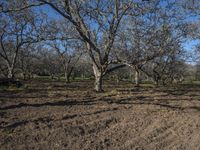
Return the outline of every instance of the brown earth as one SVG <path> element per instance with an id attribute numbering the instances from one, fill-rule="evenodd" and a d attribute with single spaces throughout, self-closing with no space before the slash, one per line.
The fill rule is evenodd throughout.
<path id="1" fill-rule="evenodd" d="M 66 86 L 63 82 L 31 81 L 25 90 L 4 91 L 0 91 L 0 149 L 5 150 L 42 149 L 47 150 L 55 149 L 60 150 L 76 150 L 93 149 L 134 150 L 166 150 L 200 150 L 200 87 L 184 85 L 177 87 L 157 87 L 147 86 L 135 87 L 129 83 L 123 83 L 118 85 L 113 83 L 106 83 L 104 93 L 96 93 L 92 91 L 92 81 L 84 81 L 71 83 Z"/>

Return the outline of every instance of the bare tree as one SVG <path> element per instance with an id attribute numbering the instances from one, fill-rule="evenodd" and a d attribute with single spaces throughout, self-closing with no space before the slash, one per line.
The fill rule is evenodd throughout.
<path id="1" fill-rule="evenodd" d="M 16 69 L 17 67 L 20 71 L 20 72 L 23 76 L 23 78 L 24 80 L 32 78 L 35 72 L 35 66 L 38 64 L 36 63 L 38 60 L 38 54 L 36 48 L 37 50 L 37 48 L 36 44 L 30 44 L 32 45 L 27 45 L 27 47 L 23 47 L 19 52 L 19 56 L 18 57 L 16 67 L 17 65 Z"/>
<path id="2" fill-rule="evenodd" d="M 183 14 L 180 15 L 177 10 L 177 8 L 182 8 L 178 2 L 171 1 L 164 3 L 161 1 L 153 1 L 148 3 L 148 5 L 142 5 L 142 12 L 136 16 L 132 16 L 128 17 L 126 21 L 123 25 L 124 25 L 119 37 L 116 41 L 116 49 L 113 54 L 119 62 L 128 66 L 135 70 L 135 81 L 136 85 L 139 85 L 141 69 L 149 62 L 153 62 L 155 61 L 162 64 L 164 57 L 171 56 L 172 50 L 175 51 L 175 49 L 180 50 L 180 44 L 183 40 L 184 34 L 186 34 L 185 30 L 187 26 L 187 23 Z M 152 66 L 157 66 L 156 64 Z"/>
<path id="3" fill-rule="evenodd" d="M 59 14 L 64 21 L 61 23 L 69 25 L 71 30 L 58 30 L 58 28 L 52 28 L 56 23 L 52 24 L 48 22 L 46 25 L 48 31 L 42 34 L 42 39 L 50 40 L 54 40 L 53 48 L 58 52 L 60 58 L 62 57 L 65 72 L 68 72 L 67 66 L 72 59 L 71 54 L 67 54 L 73 41 L 67 43 L 69 34 L 71 35 L 75 34 L 77 39 L 80 39 L 75 42 L 79 43 L 80 41 L 84 43 L 84 48 L 81 50 L 86 50 L 92 65 L 93 71 L 95 78 L 95 91 L 103 91 L 102 84 L 103 76 L 114 70 L 125 66 L 126 65 L 131 67 L 136 72 L 135 77 L 136 84 L 139 85 L 139 76 L 142 69 L 150 63 L 155 63 L 159 60 L 161 64 L 165 64 L 166 60 L 165 56 L 170 56 L 172 47 L 175 48 L 174 43 L 178 45 L 183 41 L 184 34 L 188 34 L 189 30 L 187 17 L 189 16 L 187 12 L 192 10 L 193 14 L 198 14 L 199 9 L 194 5 L 199 3 L 195 1 L 195 3 L 185 1 L 168 1 L 164 2 L 159 0 L 149 1 L 136 1 L 108 0 L 104 1 L 94 0 L 96 1 L 88 0 L 60 0 L 56 1 L 50 0 L 35 0 L 37 1 L 27 0 L 20 1 L 18 0 L 14 0 L 13 4 L 8 2 L 2 2 L 0 5 L 1 9 L 0 12 L 2 16 L 5 16 L 21 14 L 25 11 L 34 6 L 38 6 L 47 5 L 52 8 L 55 12 Z M 7 33 L 4 28 L 5 23 L 1 23 L 2 31 L 1 31 L 3 47 L 1 51 L 5 61 L 7 56 L 4 54 L 6 45 L 8 45 L 15 49 L 13 38 L 9 35 L 12 40 L 7 41 L 13 44 L 6 44 L 6 40 L 5 36 Z M 29 30 L 23 30 L 23 43 L 27 38 L 28 41 L 18 47 L 22 47 L 30 43 Z M 49 20 L 58 21 L 56 18 L 49 18 Z M 24 21 L 21 21 L 17 23 L 18 27 Z M 11 64 L 8 68 L 13 68 Z M 52 53 L 52 56 L 58 57 Z M 4 70 L 2 66 L 0 70 Z M 176 10 L 181 9 L 181 12 Z M 30 23 L 27 28 L 30 28 Z M 66 47 L 67 48 L 66 52 L 64 52 Z M 5 17 L 0 17 L 5 19 Z"/>
<path id="4" fill-rule="evenodd" d="M 173 46 L 172 44 L 167 50 L 169 50 L 166 52 L 161 56 L 154 59 L 150 61 L 141 68 L 140 69 L 140 70 L 151 78 L 152 78 L 155 84 L 157 85 L 161 83 L 164 85 L 168 83 L 176 82 L 180 82 L 183 80 L 185 69 L 186 68 L 184 62 L 184 61 L 182 58 L 182 51 L 179 43 L 175 42 Z"/>
<path id="5" fill-rule="evenodd" d="M 110 53 L 112 50 L 114 41 L 121 21 L 126 14 L 130 11 L 132 7 L 136 6 L 132 1 L 128 2 L 123 2 L 118 0 L 112 1 L 70 1 L 56 1 L 38 0 L 38 2 L 41 2 L 50 6 L 58 13 L 72 23 L 75 27 L 81 38 L 85 43 L 88 53 L 93 64 L 93 69 L 95 77 L 95 91 L 102 91 L 102 79 L 105 74 L 109 71 L 108 66 L 113 62 L 110 59 Z M 110 70 L 114 70 L 111 67 Z"/>
<path id="6" fill-rule="evenodd" d="M 62 19 L 54 21 L 55 20 L 50 20 L 49 25 L 47 31 L 45 31 L 49 33 L 48 36 L 50 38 L 46 38 L 46 42 L 57 54 L 60 59 L 60 63 L 62 64 L 64 74 L 66 83 L 70 82 L 70 77 L 77 63 L 81 56 L 84 51 L 84 46 L 82 42 L 83 41 L 80 41 L 78 36 L 76 32 L 71 24 Z"/>
<path id="7" fill-rule="evenodd" d="M 38 52 L 38 65 L 37 63 L 38 72 L 37 74 L 44 76 L 49 76 L 52 78 L 50 79 L 55 79 L 56 77 L 60 78 L 62 74 L 62 64 L 61 64 L 59 55 L 55 51 L 54 49 L 48 48 L 42 46 Z"/>
<path id="8" fill-rule="evenodd" d="M 25 46 L 25 47 L 29 44 L 33 43 L 38 42 L 38 38 L 35 33 L 35 27 L 34 16 L 30 11 L 26 11 L 24 12 L 16 13 L 12 13 L 0 14 L 0 41 L 0 57 L 3 59 L 7 69 L 7 77 L 9 78 L 13 78 L 14 76 L 14 70 L 16 66 L 17 58 L 20 50 Z"/>
<path id="9" fill-rule="evenodd" d="M 144 22 L 143 16 L 144 17 L 143 15 L 139 17 L 133 17 L 129 18 L 129 24 L 123 26 L 127 29 L 123 30 L 120 34 L 120 38 L 117 41 L 115 45 L 116 45 L 116 50 L 114 51 L 114 55 L 119 62 L 128 66 L 133 70 L 135 71 L 135 82 L 137 86 L 139 85 L 140 71 L 141 67 L 145 65 L 147 62 L 152 60 L 160 56 L 164 53 L 164 47 L 170 39 L 168 39 L 167 27 L 162 25 L 163 24 L 159 25 L 155 23 L 151 23 L 156 21 L 155 20 L 151 18 L 147 18 Z"/>
<path id="10" fill-rule="evenodd" d="M 60 61 L 63 67 L 65 79 L 66 83 L 69 83 L 70 82 L 70 78 L 73 71 L 82 54 L 80 51 L 80 46 L 76 46 L 78 45 L 72 47 L 71 42 L 70 45 L 66 42 L 66 44 L 63 40 L 63 42 L 59 44 L 57 43 L 53 43 L 52 48 L 53 46 L 53 48 L 57 53 L 60 59 Z M 71 44 L 71 48 L 70 46 Z"/>

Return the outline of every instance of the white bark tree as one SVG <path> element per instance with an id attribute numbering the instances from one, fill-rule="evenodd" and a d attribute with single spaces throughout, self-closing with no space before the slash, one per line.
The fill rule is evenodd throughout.
<path id="1" fill-rule="evenodd" d="M 103 91 L 102 84 L 102 80 L 103 76 L 107 73 L 109 65 L 113 63 L 110 57 L 110 53 L 112 50 L 114 41 L 117 35 L 118 30 L 121 21 L 124 17 L 133 7 L 137 7 L 136 4 L 131 1 L 127 2 L 123 2 L 119 0 L 111 1 L 97 1 L 99 0 L 91 1 L 85 1 L 87 0 L 80 1 L 76 1 L 71 0 L 65 1 L 64 0 L 60 1 L 40 0 L 37 1 L 48 5 L 74 25 L 81 38 L 84 42 L 86 46 L 87 52 L 89 55 L 93 65 L 93 70 L 95 78 L 95 85 L 94 89 L 99 92 Z M 110 68 L 111 71 L 115 68 Z"/>
<path id="2" fill-rule="evenodd" d="M 22 12 L 16 13 L 5 13 L 7 14 L 1 13 L 0 16 L 0 56 L 3 60 L 6 65 L 7 71 L 7 78 L 12 79 L 10 78 L 14 78 L 14 69 L 15 69 L 18 56 L 20 50 L 25 46 L 29 44 L 38 42 L 38 37 L 36 36 L 35 29 L 34 15 L 29 11 L 27 10 Z"/>

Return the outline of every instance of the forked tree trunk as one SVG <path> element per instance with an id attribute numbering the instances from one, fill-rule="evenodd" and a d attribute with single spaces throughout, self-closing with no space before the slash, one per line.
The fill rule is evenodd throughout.
<path id="1" fill-rule="evenodd" d="M 102 92 L 103 90 L 102 85 L 102 81 L 103 75 L 101 71 L 94 65 L 93 64 L 93 68 L 95 79 L 94 88 L 96 92 Z"/>

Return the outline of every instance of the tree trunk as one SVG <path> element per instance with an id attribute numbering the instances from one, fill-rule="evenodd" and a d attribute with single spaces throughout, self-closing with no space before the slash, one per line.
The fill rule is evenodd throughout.
<path id="1" fill-rule="evenodd" d="M 67 83 L 70 83 L 70 75 L 67 75 L 66 80 Z"/>
<path id="2" fill-rule="evenodd" d="M 64 74 L 65 74 L 65 82 L 67 83 L 71 82 L 70 81 L 68 77 L 66 70 Z"/>
<path id="3" fill-rule="evenodd" d="M 33 75 L 30 73 L 28 73 L 28 79 L 29 81 L 32 77 L 33 79 Z"/>
<path id="4" fill-rule="evenodd" d="M 95 91 L 100 92 L 102 92 L 103 91 L 102 86 L 102 76 L 101 75 L 97 75 L 96 77 L 95 75 Z"/>
<path id="5" fill-rule="evenodd" d="M 65 73 L 65 79 L 66 83 L 70 83 L 70 79 L 72 72 L 74 68 L 73 67 L 68 71 L 66 68 Z"/>
<path id="6" fill-rule="evenodd" d="M 30 73 L 30 78 L 33 79 L 34 78 L 34 74 Z"/>
<path id="7" fill-rule="evenodd" d="M 52 73 L 51 75 L 51 79 L 53 80 L 54 79 L 54 75 Z"/>
<path id="8" fill-rule="evenodd" d="M 7 74 L 8 79 L 13 79 L 14 75 L 13 74 L 13 67 L 8 67 L 8 76 Z"/>
<path id="9" fill-rule="evenodd" d="M 159 80 L 157 79 L 153 79 L 155 85 L 157 88 L 159 84 Z"/>
<path id="10" fill-rule="evenodd" d="M 26 80 L 26 73 L 24 71 L 23 76 L 23 80 Z"/>
<path id="11" fill-rule="evenodd" d="M 135 74 L 135 82 L 136 86 L 139 86 L 140 82 L 139 84 L 139 70 L 134 70 L 136 71 Z"/>
<path id="12" fill-rule="evenodd" d="M 93 69 L 95 78 L 94 88 L 96 92 L 102 92 L 103 90 L 102 85 L 102 81 L 103 75 L 101 71 L 99 71 L 99 69 L 95 66 L 97 65 L 93 65 Z"/>
<path id="13" fill-rule="evenodd" d="M 61 75 L 58 75 L 58 81 L 62 80 L 61 79 Z"/>
<path id="14" fill-rule="evenodd" d="M 81 76 L 82 80 L 86 79 L 85 78 L 84 73 L 82 73 Z"/>
<path id="15" fill-rule="evenodd" d="M 120 80 L 118 76 L 117 75 L 117 80 L 116 78 L 117 84 L 119 84 Z"/>
<path id="16" fill-rule="evenodd" d="M 16 62 L 19 49 L 19 47 L 18 47 L 14 54 L 13 59 L 11 63 L 10 64 L 8 60 L 7 59 L 8 73 L 8 77 L 9 79 L 13 79 L 14 77 L 14 70 Z"/>

